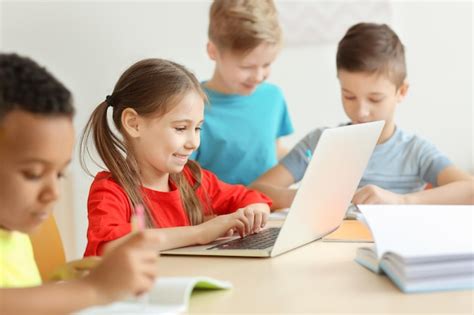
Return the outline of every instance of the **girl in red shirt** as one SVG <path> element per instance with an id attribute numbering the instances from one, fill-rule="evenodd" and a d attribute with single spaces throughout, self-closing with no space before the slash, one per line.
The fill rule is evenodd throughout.
<path id="1" fill-rule="evenodd" d="M 241 236 L 258 232 L 265 226 L 269 213 L 270 199 L 258 192 L 250 190 L 240 185 L 230 185 L 218 180 L 214 174 L 199 167 L 196 162 L 189 160 L 189 156 L 200 145 L 200 131 L 204 118 L 204 105 L 206 97 L 194 75 L 181 65 L 161 59 L 146 59 L 136 63 L 123 73 L 116 85 L 112 94 L 94 110 L 85 129 L 81 142 L 81 159 L 85 166 L 85 153 L 89 153 L 87 141 L 92 134 L 96 150 L 109 171 L 97 173 L 91 186 L 88 201 L 88 243 L 84 256 L 101 254 L 103 246 L 108 242 L 126 235 L 131 231 L 131 218 L 137 205 L 144 205 L 146 227 L 154 229 L 159 236 L 162 250 L 196 244 L 205 244 L 236 230 Z M 107 121 L 107 113 L 110 106 L 112 113 L 112 118 L 119 135 L 113 132 Z"/>

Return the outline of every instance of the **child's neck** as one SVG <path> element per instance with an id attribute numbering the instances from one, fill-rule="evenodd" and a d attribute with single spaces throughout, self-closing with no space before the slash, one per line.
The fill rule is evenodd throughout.
<path id="1" fill-rule="evenodd" d="M 234 94 L 223 82 L 220 78 L 218 73 L 216 72 L 215 72 L 211 79 L 205 83 L 205 86 L 210 89 L 219 93 L 224 94 Z"/>
<path id="2" fill-rule="evenodd" d="M 167 192 L 171 191 L 171 188 L 169 184 L 169 173 L 165 173 L 161 175 L 159 175 L 152 171 L 143 171 L 145 172 L 141 172 L 141 177 L 142 185 L 146 188 L 162 192 Z"/>
<path id="3" fill-rule="evenodd" d="M 377 145 L 382 144 L 388 141 L 393 135 L 395 131 L 396 127 L 394 123 L 392 122 L 387 122 L 384 128 L 383 129 L 381 134 L 377 142 Z"/>

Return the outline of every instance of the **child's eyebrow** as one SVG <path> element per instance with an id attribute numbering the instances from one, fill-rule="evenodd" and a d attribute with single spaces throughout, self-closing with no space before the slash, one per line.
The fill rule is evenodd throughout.
<path id="1" fill-rule="evenodd" d="M 180 119 L 182 120 L 177 120 L 171 122 L 173 123 L 193 123 L 193 120 L 189 119 Z M 203 121 L 205 120 L 202 120 L 198 122 L 198 124 L 201 123 L 205 122 Z"/>
<path id="2" fill-rule="evenodd" d="M 47 160 L 36 158 L 29 158 L 31 159 L 27 159 L 20 161 L 20 164 L 32 164 L 37 163 L 45 165 L 49 165 L 54 164 Z M 64 167 L 68 166 L 71 162 L 72 160 L 70 159 L 64 163 L 63 166 Z"/>

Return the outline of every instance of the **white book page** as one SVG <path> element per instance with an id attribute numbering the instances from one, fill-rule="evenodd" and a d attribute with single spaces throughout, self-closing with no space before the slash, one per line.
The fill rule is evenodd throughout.
<path id="1" fill-rule="evenodd" d="M 161 277 L 157 279 L 154 287 L 149 293 L 137 298 L 131 298 L 126 301 L 118 302 L 103 306 L 94 307 L 83 310 L 76 314 L 87 315 L 110 314 L 179 314 L 187 311 L 188 306 L 191 295 L 194 288 L 212 289 L 228 289 L 233 286 L 228 282 L 206 277 Z"/>
<path id="2" fill-rule="evenodd" d="M 461 254 L 474 255 L 474 239 L 473 234 L 474 224 L 473 220 L 474 214 L 474 206 L 446 205 L 357 205 L 360 210 L 374 237 L 377 253 L 379 260 L 385 252 L 394 252 L 405 258 L 422 257 L 434 257 Z"/>

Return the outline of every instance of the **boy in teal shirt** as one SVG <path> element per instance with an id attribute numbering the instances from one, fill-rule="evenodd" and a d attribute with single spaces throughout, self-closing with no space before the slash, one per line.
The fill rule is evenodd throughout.
<path id="1" fill-rule="evenodd" d="M 338 78 L 340 83 L 343 107 L 351 123 L 355 124 L 385 119 L 385 126 L 352 201 L 355 204 L 371 204 L 375 203 L 390 204 L 470 204 L 474 202 L 474 186 L 473 177 L 453 165 L 451 161 L 430 142 L 416 135 L 405 131 L 396 126 L 394 119 L 396 107 L 404 98 L 408 89 L 404 48 L 397 35 L 386 25 L 367 23 L 361 23 L 351 27 L 339 43 L 336 58 Z M 251 186 L 263 192 L 274 200 L 273 209 L 286 208 L 291 206 L 296 190 L 287 188 L 292 184 L 301 180 L 309 163 L 306 152 L 313 152 L 325 128 L 318 128 L 309 133 L 273 168 L 256 180 Z M 430 183 L 433 189 L 423 190 Z"/>
<path id="2" fill-rule="evenodd" d="M 104 304 L 148 291 L 153 286 L 157 271 L 156 264 L 159 240 L 153 234 L 137 233 L 107 252 L 102 261 L 84 277 L 76 280 L 41 285 L 41 279 L 36 265 L 30 240 L 27 234 L 37 229 L 51 214 L 52 209 L 59 196 L 59 183 L 70 160 L 73 149 L 74 139 L 72 96 L 68 90 L 48 72 L 33 61 L 14 54 L 0 54 L 0 263 L 0 314 L 66 314 L 94 305 Z"/>
<path id="3" fill-rule="evenodd" d="M 274 3 L 270 0 L 238 1 L 214 0 L 210 10 L 209 41 L 207 48 L 209 56 L 216 63 L 214 73 L 211 79 L 202 83 L 211 104 L 205 108 L 205 119 L 201 134 L 201 144 L 194 157 L 203 167 L 212 171 L 221 179 L 232 184 L 248 184 L 277 163 L 279 152 L 283 151 L 278 139 L 293 132 L 293 128 L 282 91 L 275 85 L 264 82 L 270 72 L 270 68 L 280 49 L 281 41 L 281 32 Z"/>

